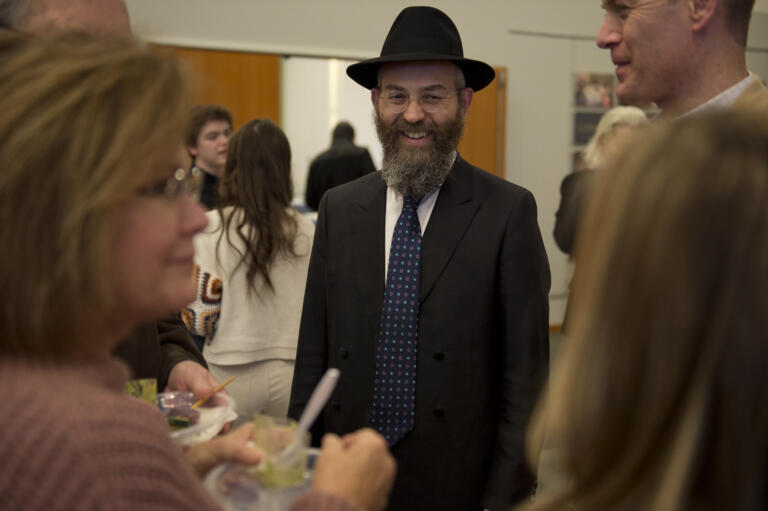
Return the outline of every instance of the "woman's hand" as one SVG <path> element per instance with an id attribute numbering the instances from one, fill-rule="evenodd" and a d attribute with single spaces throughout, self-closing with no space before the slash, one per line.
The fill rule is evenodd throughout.
<path id="1" fill-rule="evenodd" d="M 233 462 L 250 465 L 259 463 L 262 458 L 262 451 L 248 443 L 253 439 L 253 424 L 249 422 L 229 433 L 217 437 L 209 441 L 193 445 L 184 451 L 185 458 L 202 478 L 214 467 L 225 462 Z"/>
<path id="2" fill-rule="evenodd" d="M 382 436 L 370 429 L 362 429 L 341 438 L 332 434 L 327 434 L 323 437 L 321 453 L 316 462 L 313 481 L 313 489 L 341 496 L 358 506 L 370 511 L 378 511 L 385 508 L 394 479 L 396 464 Z"/>

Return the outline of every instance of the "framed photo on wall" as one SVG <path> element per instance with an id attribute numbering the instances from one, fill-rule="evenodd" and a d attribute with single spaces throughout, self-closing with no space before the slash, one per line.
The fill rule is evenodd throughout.
<path id="1" fill-rule="evenodd" d="M 608 109 L 615 105 L 615 79 L 613 74 L 605 74 L 581 72 L 573 74 L 573 106 L 578 107 Z"/>

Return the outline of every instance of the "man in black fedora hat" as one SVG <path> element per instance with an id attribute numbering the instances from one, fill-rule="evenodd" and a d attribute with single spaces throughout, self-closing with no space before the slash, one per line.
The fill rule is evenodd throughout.
<path id="1" fill-rule="evenodd" d="M 399 465 L 389 510 L 434 510 L 505 509 L 534 492 L 535 480 L 524 459 L 524 437 L 529 415 L 547 374 L 549 268 L 536 218 L 536 204 L 530 192 L 470 165 L 455 152 L 474 93 L 493 81 L 494 69 L 482 62 L 465 58 L 456 25 L 441 11 L 428 7 L 408 7 L 394 20 L 379 57 L 349 66 L 346 74 L 371 91 L 377 129 L 384 149 L 383 169 L 328 191 L 321 202 L 306 291 L 289 415 L 298 418 L 326 367 L 339 367 L 342 376 L 327 408 L 312 430 L 315 443 L 324 432 L 346 433 L 370 425 L 385 436 Z"/>

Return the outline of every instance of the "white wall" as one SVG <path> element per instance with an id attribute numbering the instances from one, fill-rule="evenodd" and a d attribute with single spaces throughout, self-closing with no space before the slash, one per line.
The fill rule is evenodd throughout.
<path id="1" fill-rule="evenodd" d="M 509 71 L 506 137 L 506 177 L 532 191 L 539 205 L 539 221 L 552 269 L 551 322 L 561 322 L 569 273 L 566 257 L 557 249 L 552 238 L 554 216 L 559 200 L 559 183 L 570 167 L 571 111 L 571 74 L 576 71 L 613 72 L 608 56 L 591 42 L 604 17 L 598 0 L 433 0 L 418 3 L 440 7 L 455 21 L 461 33 L 466 56 L 481 59 L 495 66 L 506 66 Z M 411 2 L 399 0 L 279 0 L 126 0 L 136 34 L 151 41 L 188 46 L 244 50 L 293 55 L 360 59 L 376 56 L 396 14 Z M 308 159 L 328 145 L 331 117 L 327 112 L 329 75 L 327 62 L 293 58 L 283 61 L 283 122 L 294 151 L 294 176 L 297 192 L 303 191 Z M 346 78 L 340 65 L 340 119 L 349 114 L 359 132 L 358 140 L 374 152 L 379 150 L 372 128 L 368 92 Z M 750 33 L 750 46 L 763 49 L 747 52 L 750 69 L 768 79 L 768 14 L 755 14 Z M 768 10 L 768 0 L 758 0 L 758 6 Z M 373 156 L 380 163 L 380 152 Z"/>
<path id="2" fill-rule="evenodd" d="M 383 152 L 376 136 L 369 91 L 347 78 L 345 71 L 346 67 L 356 61 L 348 60 L 302 57 L 285 57 L 282 62 L 282 82 L 281 94 L 282 126 L 292 145 L 292 172 L 296 197 L 304 197 L 307 171 L 312 158 L 329 146 L 331 131 L 338 121 L 347 120 L 355 127 L 357 145 L 368 147 L 376 167 L 380 167 Z"/>

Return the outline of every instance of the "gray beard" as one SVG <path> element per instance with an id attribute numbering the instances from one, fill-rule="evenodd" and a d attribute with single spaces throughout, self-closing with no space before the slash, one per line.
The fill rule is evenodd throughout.
<path id="1" fill-rule="evenodd" d="M 459 116 L 442 129 L 428 126 L 428 130 L 433 136 L 432 148 L 425 150 L 404 150 L 399 143 L 400 131 L 409 125 L 401 120 L 390 126 L 385 125 L 378 115 L 374 113 L 376 127 L 379 138 L 382 143 L 384 153 L 381 176 L 387 185 L 404 196 L 420 198 L 442 185 L 451 170 L 456 148 L 463 132 L 464 122 Z M 415 127 L 416 132 L 423 128 Z"/>

